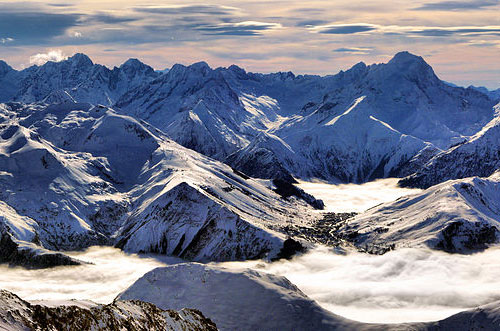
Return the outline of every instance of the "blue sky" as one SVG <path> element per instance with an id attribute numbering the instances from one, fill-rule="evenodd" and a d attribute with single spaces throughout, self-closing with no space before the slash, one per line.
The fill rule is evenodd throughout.
<path id="1" fill-rule="evenodd" d="M 77 52 L 85 52 L 96 62 L 110 66 L 117 65 L 134 56 L 160 70 L 175 63 L 187 64 L 202 60 L 214 67 L 237 64 L 251 71 L 267 72 L 280 70 L 298 73 L 331 74 L 347 68 L 360 61 L 374 63 L 388 61 L 397 51 L 406 50 L 422 56 L 431 64 L 442 79 L 464 85 L 472 84 L 498 88 L 500 84 L 500 0 L 445 1 L 359 0 L 296 1 L 290 0 L 263 1 L 259 0 L 219 1 L 119 1 L 115 0 L 41 1 L 0 1 L 0 57 L 18 69 L 49 59 L 57 60 Z"/>

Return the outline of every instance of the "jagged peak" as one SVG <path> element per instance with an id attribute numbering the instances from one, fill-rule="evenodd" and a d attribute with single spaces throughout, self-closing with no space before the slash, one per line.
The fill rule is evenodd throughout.
<path id="1" fill-rule="evenodd" d="M 77 53 L 67 59 L 68 62 L 76 64 L 79 66 L 88 66 L 93 65 L 93 63 L 91 59 L 85 54 L 81 53 Z"/>
<path id="2" fill-rule="evenodd" d="M 402 64 L 415 63 L 413 62 L 423 63 L 421 62 L 426 63 L 424 59 L 420 56 L 415 55 L 407 51 L 402 51 L 395 54 L 395 55 L 389 62 L 389 63 Z"/>
<path id="3" fill-rule="evenodd" d="M 246 73 L 245 69 L 242 68 L 234 64 L 230 65 L 232 66 L 229 66 L 228 70 L 238 73 L 246 74 Z"/>
<path id="4" fill-rule="evenodd" d="M 9 72 L 14 70 L 13 68 L 4 61 L 2 60 L 0 60 L 0 76 L 2 76 Z"/>
<path id="5" fill-rule="evenodd" d="M 434 80 L 438 80 L 438 78 L 435 74 L 431 66 L 420 56 L 415 55 L 407 51 L 403 51 L 396 54 L 384 67 L 392 72 L 400 73 L 415 80 L 423 81 Z"/>
<path id="6" fill-rule="evenodd" d="M 356 64 L 348 70 L 347 71 L 347 72 L 356 73 L 364 72 L 368 67 L 364 62 L 360 62 Z"/>
<path id="7" fill-rule="evenodd" d="M 138 68 L 144 67 L 148 66 L 136 58 L 130 58 L 122 64 L 121 63 L 120 68 Z"/>
<path id="8" fill-rule="evenodd" d="M 209 71 L 211 70 L 210 66 L 205 62 L 204 61 L 200 61 L 200 62 L 195 63 L 189 66 L 189 68 L 196 71 L 200 71 L 204 72 Z"/>

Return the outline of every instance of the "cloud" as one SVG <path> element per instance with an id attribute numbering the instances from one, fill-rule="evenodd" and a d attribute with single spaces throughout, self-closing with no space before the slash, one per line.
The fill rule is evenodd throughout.
<path id="1" fill-rule="evenodd" d="M 48 4 L 48 6 L 55 7 L 60 7 L 62 8 L 71 7 L 75 6 L 73 4 L 61 3 L 52 3 Z"/>
<path id="2" fill-rule="evenodd" d="M 388 35 L 401 35 L 412 36 L 435 37 L 443 37 L 457 35 L 461 36 L 484 35 L 496 35 L 500 34 L 500 26 L 458 26 L 452 27 L 414 26 L 389 25 L 385 26 L 362 23 L 357 24 L 347 24 L 325 25 L 314 26 L 308 28 L 311 33 L 336 34 L 378 33 Z"/>
<path id="3" fill-rule="evenodd" d="M 46 53 L 39 53 L 34 55 L 30 57 L 30 64 L 39 65 L 39 66 L 49 61 L 55 62 L 59 62 L 64 60 L 68 58 L 61 50 L 53 50 Z"/>
<path id="4" fill-rule="evenodd" d="M 326 34 L 354 34 L 358 33 L 369 32 L 377 29 L 376 25 L 361 23 L 356 24 L 344 24 L 324 25 L 316 26 L 309 28 L 312 32 Z"/>
<path id="5" fill-rule="evenodd" d="M 7 38 L 0 38 L 0 44 L 5 44 L 10 43 L 14 41 L 14 39 L 9 37 L 5 37 Z"/>
<path id="6" fill-rule="evenodd" d="M 367 322 L 408 322 L 440 320 L 460 311 L 495 301 L 500 299 L 500 247 L 493 247 L 483 252 L 469 255 L 451 254 L 424 248 L 404 248 L 392 251 L 382 255 L 373 255 L 355 252 L 336 252 L 331 248 L 319 247 L 306 254 L 287 261 L 268 263 L 260 261 L 235 262 L 221 263 L 221 265 L 231 268 L 247 267 L 286 277 L 307 295 L 332 312 L 351 319 Z"/>
<path id="7" fill-rule="evenodd" d="M 201 31 L 208 35 L 222 35 L 245 36 L 253 36 L 262 34 L 262 31 L 275 29 L 282 28 L 281 24 L 277 23 L 269 23 L 253 21 L 244 21 L 246 22 L 232 23 L 221 23 L 217 25 L 209 26 L 202 26 L 195 29 Z"/>
<path id="8" fill-rule="evenodd" d="M 67 267 L 60 267 L 38 270 L 31 270 L 18 267 L 12 268 L 5 265 L 0 265 L 0 283 L 3 289 L 9 290 L 28 300 L 69 300 L 73 299 L 86 300 L 92 300 L 99 303 L 111 303 L 115 297 L 148 271 L 166 264 L 158 260 L 134 254 L 127 254 L 118 249 L 110 247 L 92 247 L 83 252 L 68 253 L 78 259 L 94 263 L 86 265 Z M 171 263 L 180 261 L 180 259 L 164 257 L 165 261 Z"/>
<path id="9" fill-rule="evenodd" d="M 431 3 L 426 3 L 421 6 L 413 9 L 416 10 L 443 11 L 456 11 L 477 10 L 484 9 L 490 7 L 499 5 L 500 1 L 496 0 L 477 0 L 469 1 L 446 1 Z"/>
<path id="10" fill-rule="evenodd" d="M 329 22 L 322 20 L 303 20 L 299 22 L 297 22 L 295 26 L 300 27 L 311 27 L 326 24 Z"/>
<path id="11" fill-rule="evenodd" d="M 142 19 L 142 17 L 123 16 L 119 16 L 106 13 L 99 13 L 97 14 L 82 16 L 81 21 L 87 24 L 101 23 L 106 24 L 117 24 L 133 22 L 137 21 Z"/>
<path id="12" fill-rule="evenodd" d="M 16 40 L 16 44 L 42 44 L 47 42 L 57 36 L 64 35 L 67 29 L 77 25 L 81 16 L 76 14 L 63 14 L 35 13 L 25 12 L 27 13 L 3 11 L 0 6 L 0 33 Z"/>
<path id="13" fill-rule="evenodd" d="M 133 8 L 134 11 L 139 12 L 154 14 L 183 15 L 195 14 L 218 15 L 233 15 L 239 12 L 238 8 L 226 6 L 216 5 L 210 5 L 180 5 L 158 6 L 142 6 Z"/>
<path id="14" fill-rule="evenodd" d="M 479 47 L 495 47 L 500 48 L 500 40 L 472 40 L 466 43 L 466 44 L 470 46 Z"/>
<path id="15" fill-rule="evenodd" d="M 301 182 L 298 186 L 308 193 L 324 201 L 327 211 L 336 212 L 362 212 L 373 206 L 386 202 L 394 201 L 400 197 L 406 195 L 415 194 L 422 191 L 418 189 L 399 188 L 397 184 L 398 179 L 390 178 L 392 179 L 382 179 L 362 184 L 343 184 L 335 185 L 319 182 Z M 357 52 L 367 52 L 373 50 L 373 48 L 365 47 L 347 47 L 334 50 L 334 52 L 346 53 Z"/>
<path id="16" fill-rule="evenodd" d="M 345 53 L 355 55 L 364 55 L 369 54 L 372 50 L 373 52 L 373 48 L 367 47 L 341 47 L 343 48 L 338 48 L 333 50 L 333 52 L 340 53 Z"/>
<path id="17" fill-rule="evenodd" d="M 482 27 L 432 27 L 416 28 L 412 28 L 408 29 L 408 33 L 413 34 L 425 36 L 440 37 L 445 36 L 456 35 L 460 35 L 464 36 L 469 35 L 481 35 L 496 34 L 500 33 L 500 26 L 486 26 Z"/>

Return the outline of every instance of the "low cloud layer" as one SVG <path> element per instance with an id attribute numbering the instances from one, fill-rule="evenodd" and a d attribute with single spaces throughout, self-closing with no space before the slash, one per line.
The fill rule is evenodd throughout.
<path id="1" fill-rule="evenodd" d="M 319 182 L 301 182 L 298 186 L 315 197 L 324 201 L 327 211 L 336 212 L 362 212 L 381 203 L 393 201 L 402 196 L 421 192 L 420 189 L 401 188 L 397 186 L 398 179 L 390 178 L 388 179 L 382 179 L 366 183 L 360 185 L 356 184 L 343 184 L 335 185 Z"/>
<path id="2" fill-rule="evenodd" d="M 367 322 L 401 322 L 438 320 L 472 307 L 500 300 L 500 248 L 491 248 L 484 252 L 471 255 L 450 254 L 426 249 L 400 249 L 381 256 L 350 252 L 335 252 L 330 248 L 321 247 L 292 260 L 269 263 L 261 261 L 233 262 L 220 263 L 227 268 L 246 267 L 287 277 L 307 295 L 332 312 L 356 320 Z M 84 252 L 72 253 L 75 258 L 94 263 L 81 266 L 59 267 L 41 270 L 28 270 L 21 268 L 11 268 L 5 265 L 0 266 L 0 288 L 11 291 L 28 300 L 66 301 L 71 299 L 90 300 L 100 303 L 108 303 L 143 275 L 154 268 L 182 262 L 180 259 L 164 257 L 140 257 L 134 254 L 130 255 L 112 247 L 94 247 Z"/>
<path id="3" fill-rule="evenodd" d="M 449 254 L 425 249 L 400 249 L 381 256 L 352 252 L 345 254 L 337 254 L 327 248 L 319 248 L 307 254 L 289 261 L 269 264 L 256 262 L 224 263 L 228 267 L 250 267 L 274 274 L 285 276 L 306 294 L 328 310 L 348 318 L 365 322 L 391 322 L 430 321 L 439 320 L 466 309 L 500 300 L 500 248 L 493 248 L 481 253 L 470 255 Z"/>
<path id="4" fill-rule="evenodd" d="M 84 252 L 75 253 L 70 255 L 84 261 L 94 263 L 88 265 L 65 267 L 61 267 L 39 270 L 28 270 L 21 268 L 11 268 L 5 265 L 0 265 L 0 288 L 12 291 L 24 299 L 31 300 L 68 300 L 72 299 L 91 300 L 100 303 L 111 303 L 117 294 L 124 290 L 139 278 L 147 272 L 157 267 L 167 265 L 162 262 L 152 258 L 142 258 L 134 254 L 130 255 L 124 253 L 120 250 L 110 247 L 94 247 Z M 171 263 L 177 260 L 173 258 L 165 261 Z"/>

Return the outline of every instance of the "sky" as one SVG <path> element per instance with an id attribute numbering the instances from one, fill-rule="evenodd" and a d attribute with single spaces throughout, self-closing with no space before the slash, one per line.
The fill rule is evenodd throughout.
<path id="1" fill-rule="evenodd" d="M 203 60 L 213 67 L 236 64 L 249 71 L 258 72 L 292 71 L 298 74 L 334 74 L 362 61 L 368 64 L 386 62 L 397 52 L 406 50 L 423 57 L 433 67 L 440 78 L 464 86 L 472 84 L 500 89 L 500 0 L 419 0 L 415 1 L 399 0 L 313 0 L 309 1 L 279 0 L 162 1 L 112 0 L 40 1 L 0 1 L 0 57 L 15 68 L 20 69 L 49 60 L 60 60 L 77 52 L 86 53 L 97 63 L 113 67 L 132 57 L 137 58 L 157 69 L 169 68 L 176 63 L 189 64 Z"/>

